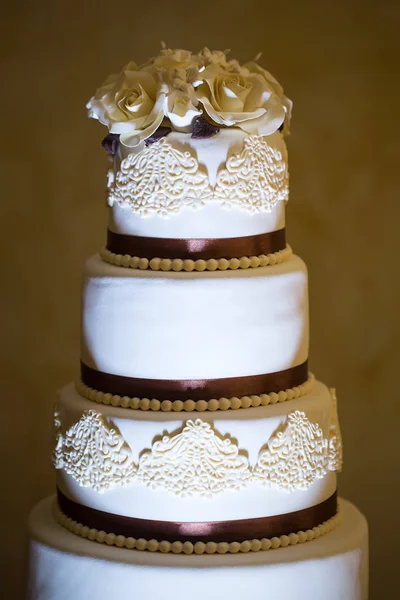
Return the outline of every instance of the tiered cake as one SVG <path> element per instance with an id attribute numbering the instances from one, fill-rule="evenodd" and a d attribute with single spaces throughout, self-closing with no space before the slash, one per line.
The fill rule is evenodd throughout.
<path id="1" fill-rule="evenodd" d="M 285 206 L 288 199 L 287 153 L 284 138 L 289 128 L 291 105 L 277 81 L 254 61 L 243 65 L 221 53 L 204 50 L 199 54 L 163 48 L 159 56 L 139 68 L 133 62 L 105 82 L 88 104 L 89 113 L 110 129 L 103 143 L 109 157 L 107 192 L 110 216 L 106 247 L 86 263 L 83 283 L 81 377 L 61 391 L 55 409 L 55 444 L 53 458 L 57 474 L 57 497 L 43 501 L 32 513 L 29 598 L 42 600 L 132 598 L 171 598 L 212 599 L 227 595 L 232 600 L 283 595 L 286 599 L 357 600 L 367 599 L 367 527 L 364 519 L 353 505 L 337 499 L 336 476 L 343 460 L 335 392 L 317 381 L 308 369 L 308 296 L 306 267 L 285 241 Z"/>

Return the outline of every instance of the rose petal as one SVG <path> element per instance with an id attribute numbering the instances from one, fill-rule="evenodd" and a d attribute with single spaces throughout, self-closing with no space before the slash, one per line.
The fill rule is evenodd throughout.
<path id="1" fill-rule="evenodd" d="M 134 132 L 129 133 L 127 132 L 121 134 L 120 139 L 121 143 L 126 146 L 132 148 L 136 146 L 141 142 L 152 135 L 161 124 L 164 117 L 163 111 L 157 117 L 147 128 Z"/>
<path id="2" fill-rule="evenodd" d="M 285 117 L 285 112 L 281 103 L 274 93 L 265 105 L 265 114 L 260 117 L 240 122 L 238 122 L 238 126 L 248 133 L 264 136 L 269 135 L 277 131 L 284 121 Z"/>

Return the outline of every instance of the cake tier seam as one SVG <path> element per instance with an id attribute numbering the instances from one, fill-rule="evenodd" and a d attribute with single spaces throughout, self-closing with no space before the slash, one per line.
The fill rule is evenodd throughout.
<path id="1" fill-rule="evenodd" d="M 315 384 L 315 376 L 309 372 L 307 381 L 297 386 L 284 390 L 264 394 L 238 397 L 203 400 L 163 400 L 123 396 L 108 393 L 89 387 L 79 380 L 75 382 L 76 389 L 80 396 L 88 400 L 96 403 L 135 410 L 171 412 L 196 412 L 234 410 L 259 407 L 293 400 L 304 396 L 310 392 Z"/>
<path id="2" fill-rule="evenodd" d="M 174 259 L 155 257 L 151 259 L 136 256 L 116 254 L 104 247 L 100 252 L 100 256 L 102 260 L 111 264 L 122 267 L 143 270 L 162 271 L 166 272 L 170 271 L 179 272 L 184 271 L 189 272 L 196 271 L 200 272 L 207 271 L 214 271 L 218 270 L 222 271 L 263 267 L 279 264 L 289 259 L 293 253 L 291 246 L 287 244 L 284 249 L 271 254 L 246 257 L 246 256 L 228 259 L 224 258 L 203 260 L 202 258 L 197 260 L 176 258 Z"/>
<path id="3" fill-rule="evenodd" d="M 72 533 L 86 539 L 109 545 L 133 550 L 180 554 L 232 554 L 264 551 L 286 547 L 308 542 L 327 534 L 338 526 L 341 520 L 340 507 L 339 504 L 336 514 L 327 520 L 312 528 L 305 531 L 292 532 L 287 535 L 276 536 L 269 538 L 253 539 L 240 542 L 207 542 L 173 541 L 150 539 L 127 537 L 89 527 L 78 522 L 63 513 L 56 500 L 54 506 L 54 515 L 57 522 Z"/>

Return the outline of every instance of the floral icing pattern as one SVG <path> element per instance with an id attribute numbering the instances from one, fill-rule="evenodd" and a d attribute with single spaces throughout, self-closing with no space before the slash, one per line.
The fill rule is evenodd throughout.
<path id="1" fill-rule="evenodd" d="M 149 146 L 139 154 L 132 153 L 122 161 L 120 170 L 115 174 L 110 168 L 108 180 L 108 203 L 112 206 L 116 201 L 123 207 L 129 208 L 133 213 L 143 216 L 154 214 L 165 217 L 178 212 L 184 207 L 200 208 L 207 201 L 219 201 L 227 207 L 236 206 L 253 213 L 268 212 L 280 201 L 288 201 L 289 190 L 287 160 L 280 151 L 271 147 L 261 136 L 246 137 L 242 151 L 228 158 L 225 168 L 219 172 L 215 189 L 210 186 L 207 174 L 198 163 L 197 159 L 187 151 L 183 152 L 173 147 L 165 137 Z"/>
<path id="2" fill-rule="evenodd" d="M 160 141 L 150 145 L 142 153 L 132 154 L 122 161 L 121 168 L 109 187 L 108 201 L 111 206 L 116 200 L 122 206 L 129 207 L 134 213 L 144 216 L 154 213 L 165 215 L 178 212 L 182 206 L 201 206 L 211 193 L 206 173 L 201 170 L 197 161 L 189 152 L 182 152 L 172 147 L 165 136 Z"/>
<path id="3" fill-rule="evenodd" d="M 230 439 L 218 437 L 209 424 L 197 419 L 196 421 L 188 420 L 181 433 L 171 436 L 167 435 L 153 445 L 151 452 L 145 453 L 141 456 L 138 472 L 138 478 L 144 483 L 152 487 L 162 487 L 182 496 L 196 494 L 210 496 L 229 489 L 239 489 L 251 475 L 248 464 L 247 458 L 239 454 L 239 449 Z"/>
<path id="4" fill-rule="evenodd" d="M 131 450 L 118 430 L 113 426 L 99 413 L 93 410 L 85 411 L 79 421 L 73 425 L 64 433 L 62 432 L 60 414 L 56 407 L 54 420 L 55 428 L 55 448 L 53 454 L 53 462 L 56 469 L 62 469 L 74 478 L 81 487 L 89 487 L 96 491 L 101 493 L 118 485 L 125 485 L 131 483 L 135 475 L 136 469 L 131 457 Z"/>
<path id="5" fill-rule="evenodd" d="M 240 154 L 236 154 L 228 159 L 225 168 L 218 175 L 216 188 L 214 192 L 214 198 L 222 201 L 225 206 L 238 206 L 251 212 L 269 212 L 280 201 L 287 201 L 289 193 L 287 160 L 280 151 L 269 146 L 262 137 L 251 136 L 245 139 L 243 149 Z"/>
<path id="6" fill-rule="evenodd" d="M 282 491 L 304 490 L 331 471 L 340 470 L 342 459 L 340 433 L 336 413 L 332 417 L 329 438 L 325 438 L 320 426 L 310 421 L 303 411 L 294 411 L 288 414 L 286 420 L 270 438 L 260 452 L 255 467 L 251 466 L 246 456 L 231 438 L 221 436 L 210 424 L 199 419 L 187 421 L 179 431 L 164 435 L 161 440 L 154 441 L 150 450 L 145 450 L 140 456 L 138 466 L 134 463 L 130 448 L 116 427 L 101 414 L 93 410 L 86 410 L 78 421 L 63 434 L 60 413 L 56 407 L 55 416 L 55 449 L 53 453 L 53 462 L 56 469 L 62 469 L 83 487 L 89 487 L 100 493 L 119 485 L 127 485 L 135 482 L 157 489 L 163 489 L 180 496 L 199 495 L 210 497 L 228 490 L 237 490 L 252 483 L 260 483 L 272 486 Z"/>
<path id="7" fill-rule="evenodd" d="M 292 491 L 296 489 L 307 489 L 314 481 L 326 475 L 328 466 L 327 456 L 328 446 L 328 440 L 324 438 L 323 432 L 319 425 L 311 423 L 303 411 L 294 411 L 288 415 L 287 420 L 269 440 L 265 449 L 261 452 L 253 475 L 265 483 L 270 483 L 285 491 Z"/>

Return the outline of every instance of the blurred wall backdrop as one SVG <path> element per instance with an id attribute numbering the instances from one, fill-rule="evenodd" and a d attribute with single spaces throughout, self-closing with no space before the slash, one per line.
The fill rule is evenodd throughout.
<path id="1" fill-rule="evenodd" d="M 345 469 L 340 478 L 340 493 L 358 504 L 370 521 L 372 598 L 394 597 L 399 577 L 393 534 L 400 528 L 398 459 L 399 375 L 399 115 L 400 3 L 393 0 L 313 0 L 277 2 L 242 0 L 190 2 L 131 1 L 15 0 L 2 10 L 1 60 L 2 82 L 1 102 L 1 277 L 2 353 L 0 386 L 2 405 L 1 435 L 3 466 L 1 505 L 1 585 L 8 598 L 23 598 L 26 557 L 26 523 L 29 509 L 44 496 L 53 492 L 54 479 L 50 461 L 53 400 L 57 389 L 76 375 L 79 355 L 80 284 L 83 261 L 103 244 L 105 231 L 104 187 L 106 158 L 100 144 L 105 129 L 86 118 L 85 103 L 104 78 L 132 58 L 141 62 L 158 51 L 159 41 L 197 51 L 203 46 L 231 50 L 242 61 L 263 50 L 263 64 L 283 83 L 295 106 L 292 133 L 288 140 L 291 176 L 291 196 L 288 211 L 289 241 L 309 266 L 311 311 L 311 367 L 318 377 L 337 388 L 345 448 Z"/>

